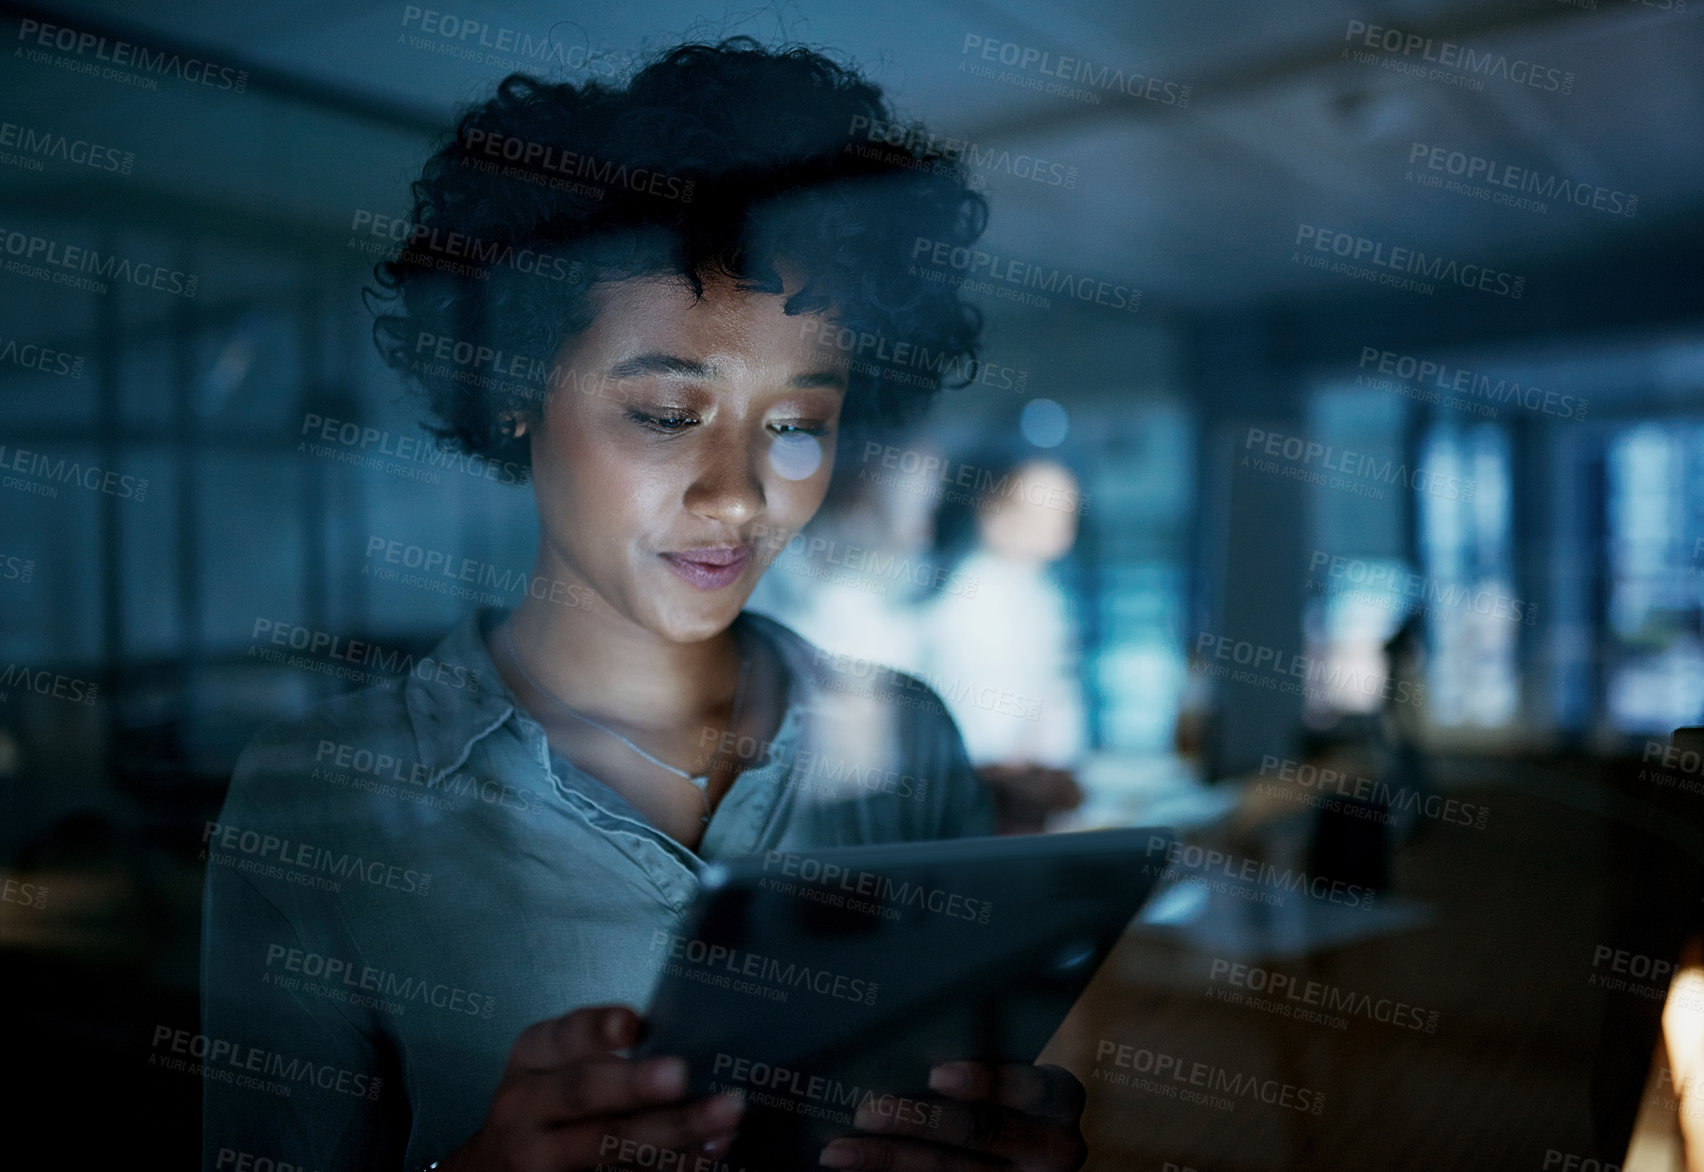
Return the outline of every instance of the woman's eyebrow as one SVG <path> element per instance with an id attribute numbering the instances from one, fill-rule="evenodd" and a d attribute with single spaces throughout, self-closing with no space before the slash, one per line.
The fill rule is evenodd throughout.
<path id="1" fill-rule="evenodd" d="M 622 360 L 610 369 L 608 378 L 619 379 L 656 375 L 670 375 L 702 379 L 713 379 L 716 375 L 715 368 L 708 364 L 660 352 L 648 352 Z"/>
<path id="2" fill-rule="evenodd" d="M 718 371 L 714 364 L 688 359 L 659 351 L 642 353 L 622 360 L 611 367 L 607 377 L 613 380 L 662 375 L 713 381 L 718 377 Z M 798 374 L 788 381 L 794 387 L 804 389 L 845 389 L 848 381 L 845 371 L 836 367 Z"/>
<path id="3" fill-rule="evenodd" d="M 849 384 L 845 370 L 831 369 L 802 373 L 792 378 L 790 383 L 795 387 L 805 389 L 824 388 L 845 390 Z"/>

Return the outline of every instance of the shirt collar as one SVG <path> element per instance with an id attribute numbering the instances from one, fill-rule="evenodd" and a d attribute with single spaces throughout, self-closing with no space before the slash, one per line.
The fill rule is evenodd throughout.
<path id="1" fill-rule="evenodd" d="M 421 764 L 428 770 L 429 784 L 460 766 L 471 753 L 475 744 L 518 714 L 517 704 L 503 683 L 485 646 L 484 635 L 507 615 L 499 608 L 480 608 L 451 630 L 411 671 L 403 690 Z M 739 617 L 775 645 L 788 669 L 786 709 L 809 708 L 823 667 L 813 659 L 812 648 L 785 626 L 748 610 Z M 518 734 L 528 740 L 527 728 L 536 732 L 542 742 L 542 731 L 529 719 L 523 719 Z M 544 762 L 543 748 L 533 754 Z"/>
<path id="2" fill-rule="evenodd" d="M 421 764 L 427 768 L 431 782 L 463 764 L 478 741 L 498 728 L 515 713 L 515 706 L 484 645 L 483 632 L 502 616 L 496 608 L 480 608 L 449 632 L 426 657 L 416 663 L 403 689 Z"/>

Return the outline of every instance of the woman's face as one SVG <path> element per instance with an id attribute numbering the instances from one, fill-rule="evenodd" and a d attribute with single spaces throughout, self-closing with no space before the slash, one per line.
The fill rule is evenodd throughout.
<path id="1" fill-rule="evenodd" d="M 701 302 L 679 279 L 652 277 L 602 283 L 591 290 L 596 322 L 566 344 L 558 358 L 558 384 L 531 435 L 533 483 L 545 553 L 553 568 L 590 587 L 620 616 L 672 642 L 697 642 L 723 631 L 739 613 L 776 549 L 813 516 L 826 494 L 846 379 L 845 367 L 827 362 L 802 327 L 805 318 L 783 314 L 783 295 L 741 292 L 727 279 L 706 280 Z"/>

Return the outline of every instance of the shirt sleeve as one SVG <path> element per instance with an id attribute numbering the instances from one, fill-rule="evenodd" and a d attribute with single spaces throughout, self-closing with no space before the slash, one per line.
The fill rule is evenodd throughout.
<path id="1" fill-rule="evenodd" d="M 218 834 L 210 836 L 203 902 L 200 1041 L 188 1047 L 203 1077 L 202 1161 L 205 1172 L 236 1167 L 246 1153 L 255 1166 L 293 1166 L 323 1170 L 398 1169 L 402 1164 L 409 1124 L 402 1079 L 389 1049 L 361 1030 L 336 1001 L 302 991 L 309 965 L 281 963 L 295 949 L 298 957 L 348 955 L 329 921 L 315 931 L 299 907 L 293 916 L 278 906 L 290 893 L 270 890 L 280 881 L 244 873 L 242 851 L 221 851 Z M 255 825 L 248 803 L 237 803 L 238 818 Z M 233 791 L 244 786 L 244 771 L 240 764 Z M 325 919 L 336 921 L 335 909 L 325 903 Z"/>

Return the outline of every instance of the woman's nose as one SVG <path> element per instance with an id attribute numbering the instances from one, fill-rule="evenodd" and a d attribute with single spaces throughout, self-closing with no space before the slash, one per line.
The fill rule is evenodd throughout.
<path id="1" fill-rule="evenodd" d="M 706 457 L 687 492 L 685 502 L 688 510 L 702 516 L 731 524 L 745 524 L 762 513 L 766 506 L 766 497 L 760 472 L 758 445 L 745 442 L 719 441 L 707 446 Z"/>

